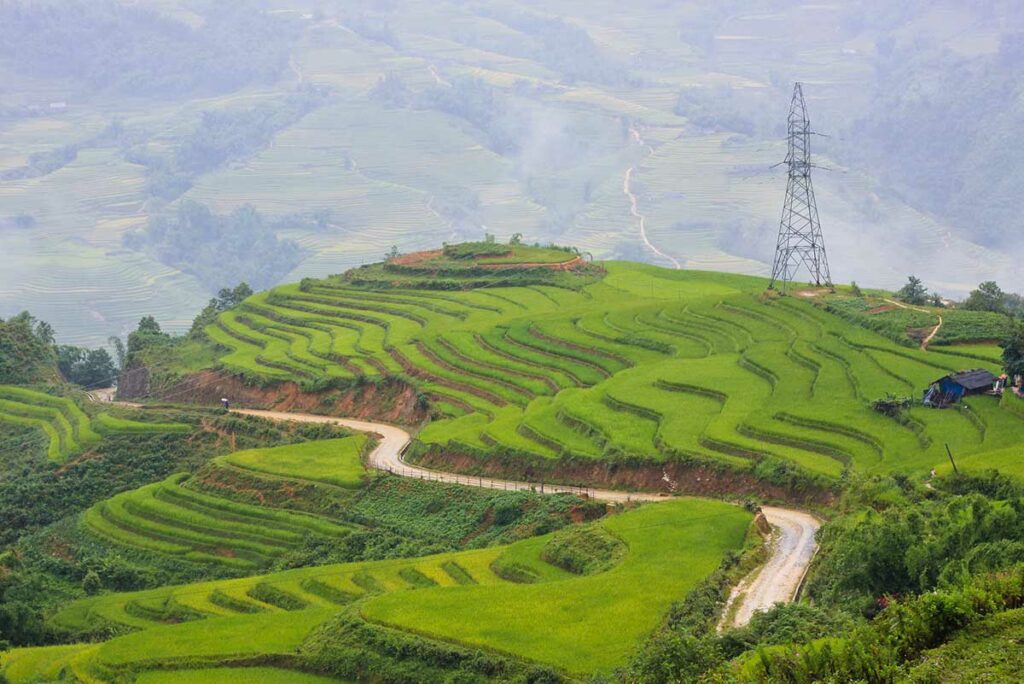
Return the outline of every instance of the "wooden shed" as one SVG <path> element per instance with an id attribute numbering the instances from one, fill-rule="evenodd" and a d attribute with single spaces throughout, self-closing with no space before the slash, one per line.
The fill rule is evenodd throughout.
<path id="1" fill-rule="evenodd" d="M 996 376 L 988 370 L 980 369 L 971 369 L 957 372 L 935 380 L 925 392 L 923 405 L 941 408 L 957 402 L 964 396 L 986 393 L 992 390 L 997 380 Z"/>

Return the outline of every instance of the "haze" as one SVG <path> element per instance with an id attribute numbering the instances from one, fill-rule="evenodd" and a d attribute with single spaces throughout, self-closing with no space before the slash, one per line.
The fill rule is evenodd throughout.
<path id="1" fill-rule="evenodd" d="M 184 330 L 212 293 L 246 279 L 256 290 L 379 260 L 393 246 L 403 252 L 486 235 L 574 245 L 596 257 L 641 260 L 665 266 L 767 274 L 784 190 L 784 124 L 793 81 L 803 81 L 815 130 L 817 200 L 835 281 L 896 288 L 913 272 L 930 288 L 958 298 L 983 280 L 995 279 L 1007 290 L 1022 290 L 1019 198 L 1024 194 L 1023 17 L 1014 1 L 928 2 L 877 0 L 856 3 L 527 1 L 521 2 L 218 2 L 199 0 L 0 1 L 0 318 L 27 309 L 55 326 L 60 342 L 96 345 L 153 313 L 166 330 Z"/>

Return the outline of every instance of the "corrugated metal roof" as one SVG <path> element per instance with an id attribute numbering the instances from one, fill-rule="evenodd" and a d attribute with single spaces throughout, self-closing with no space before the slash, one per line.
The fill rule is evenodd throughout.
<path id="1" fill-rule="evenodd" d="M 996 376 L 988 370 L 980 369 L 972 369 L 952 374 L 947 377 L 954 382 L 964 387 L 969 390 L 977 390 L 991 387 L 996 380 Z"/>

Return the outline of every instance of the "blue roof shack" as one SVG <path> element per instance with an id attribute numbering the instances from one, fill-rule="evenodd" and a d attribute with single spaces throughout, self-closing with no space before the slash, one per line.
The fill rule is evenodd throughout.
<path id="1" fill-rule="evenodd" d="M 965 396 L 984 393 L 991 391 L 997 380 L 996 376 L 989 371 L 982 369 L 971 369 L 948 375 L 933 382 L 925 393 L 923 405 L 941 408 L 957 402 Z"/>

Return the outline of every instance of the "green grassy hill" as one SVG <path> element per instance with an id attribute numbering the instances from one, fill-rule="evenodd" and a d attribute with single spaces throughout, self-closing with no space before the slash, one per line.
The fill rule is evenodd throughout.
<path id="1" fill-rule="evenodd" d="M 370 633 L 375 638 L 347 646 L 360 648 L 367 659 L 402 642 L 393 628 L 442 640 L 462 655 L 447 664 L 450 668 L 485 653 L 513 656 L 579 676 L 625 665 L 631 652 L 659 623 L 664 612 L 717 567 L 726 553 L 741 548 L 751 517 L 742 508 L 705 500 L 682 499 L 594 522 L 629 548 L 610 568 L 595 574 L 576 575 L 546 560 L 545 550 L 559 534 L 531 538 L 509 546 L 404 560 L 313 567 L 242 579 L 201 583 L 126 594 L 110 594 L 75 602 L 54 616 L 53 623 L 74 633 L 117 626 L 134 628 L 135 632 L 99 643 L 67 647 L 11 650 L 0 657 L 4 672 L 13 683 L 64 669 L 85 681 L 140 674 L 147 670 L 177 669 L 181 681 L 189 681 L 190 671 L 218 664 L 287 664 L 304 670 L 318 665 L 318 651 L 345 648 L 347 639 Z M 355 680 L 360 664 L 351 662 L 346 672 L 333 673 Z M 614 629 L 584 629 L 585 625 L 614 625 Z"/>
<path id="2" fill-rule="evenodd" d="M 974 396 L 955 409 L 940 411 L 915 406 L 896 419 L 873 411 L 870 403 L 889 394 L 918 397 L 933 379 L 965 367 L 999 368 L 993 346 L 935 346 L 930 352 L 899 343 L 889 329 L 873 332 L 869 323 L 842 313 L 852 309 L 851 298 L 766 296 L 762 279 L 708 272 L 678 271 L 613 261 L 566 272 L 533 267 L 491 272 L 477 258 L 457 267 L 426 255 L 412 264 L 398 262 L 357 269 L 339 277 L 284 286 L 255 295 L 205 329 L 210 340 L 220 348 L 223 369 L 265 382 L 291 379 L 309 388 L 338 387 L 390 375 L 407 376 L 430 400 L 436 418 L 420 431 L 410 458 L 468 457 L 480 467 L 501 467 L 519 474 L 564 472 L 582 463 L 691 464 L 751 473 L 768 480 L 828 484 L 850 469 L 862 472 L 923 474 L 946 460 L 947 443 L 954 454 L 984 462 L 984 454 L 1012 447 L 1024 437 L 1024 422 L 1013 401 Z"/>

